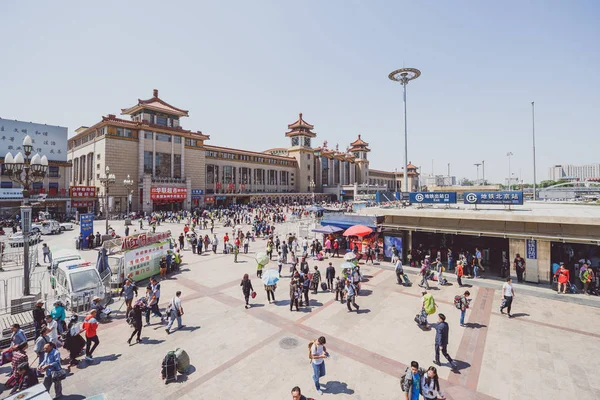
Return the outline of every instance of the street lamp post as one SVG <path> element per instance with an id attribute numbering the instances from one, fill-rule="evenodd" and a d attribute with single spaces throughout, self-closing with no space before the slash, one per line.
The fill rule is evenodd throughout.
<path id="1" fill-rule="evenodd" d="M 30 160 L 29 158 L 33 149 L 33 142 L 30 136 L 26 135 L 23 141 L 23 150 L 25 157 L 20 151 L 14 158 L 10 152 L 6 154 L 4 161 L 6 173 L 13 182 L 20 184 L 23 188 L 23 199 L 21 209 L 21 217 L 24 253 L 23 264 L 24 277 L 23 278 L 23 296 L 30 296 L 30 271 L 29 248 L 29 234 L 30 230 L 32 209 L 29 205 L 30 191 L 34 183 L 43 181 L 48 171 L 48 160 L 45 155 L 41 157 L 36 153 Z"/>
<path id="2" fill-rule="evenodd" d="M 508 152 L 507 154 L 508 160 L 508 179 L 509 191 L 511 188 L 512 179 L 511 170 L 511 156 L 513 156 L 513 154 L 512 152 Z"/>
<path id="3" fill-rule="evenodd" d="M 127 218 L 129 218 L 129 210 L 130 198 L 133 192 L 132 190 L 131 192 L 131 186 L 132 188 L 134 182 L 133 181 L 130 177 L 129 173 L 126 179 L 123 180 L 123 184 L 126 189 L 127 197 L 127 208 L 126 206 L 127 212 Z"/>
<path id="4" fill-rule="evenodd" d="M 476 166 L 477 170 L 477 179 L 476 181 L 477 185 L 480 185 L 479 176 L 479 168 L 481 165 L 481 163 L 475 163 L 474 166 Z"/>
<path id="5" fill-rule="evenodd" d="M 418 69 L 412 68 L 403 68 L 391 72 L 388 76 L 389 79 L 401 83 L 403 87 L 404 115 L 404 128 L 405 132 L 404 141 L 405 146 L 404 169 L 404 192 L 408 192 L 408 179 L 407 174 L 408 160 L 407 137 L 407 115 L 406 92 L 406 87 L 409 81 L 413 80 L 419 77 L 421 73 Z"/>
<path id="6" fill-rule="evenodd" d="M 532 110 L 532 129 L 533 151 L 533 199 L 535 202 L 536 198 L 536 188 L 537 184 L 536 177 L 536 155 L 535 134 L 535 106 L 533 101 L 531 102 Z"/>
<path id="7" fill-rule="evenodd" d="M 315 190 L 316 184 L 314 180 L 312 178 L 309 183 L 309 187 L 311 188 L 312 196 L 312 203 L 315 204 Z"/>
<path id="8" fill-rule="evenodd" d="M 104 188 L 104 199 L 105 197 L 104 205 L 106 221 L 105 224 L 105 233 L 108 234 L 109 228 L 109 214 L 108 210 L 109 190 L 110 185 L 114 184 L 116 180 L 115 175 L 110 173 L 108 164 L 105 169 L 105 175 L 99 179 Z"/>

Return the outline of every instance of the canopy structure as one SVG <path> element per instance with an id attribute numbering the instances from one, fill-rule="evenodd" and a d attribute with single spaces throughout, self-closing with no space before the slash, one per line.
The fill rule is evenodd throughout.
<path id="1" fill-rule="evenodd" d="M 326 210 L 325 208 L 318 206 L 313 205 L 306 208 L 306 211 L 313 212 L 322 212 Z"/>
<path id="2" fill-rule="evenodd" d="M 312 230 L 312 232 L 327 234 L 331 234 L 338 233 L 344 231 L 344 229 L 342 228 L 337 227 L 333 226 L 322 226 L 324 227 L 317 228 Z"/>
<path id="3" fill-rule="evenodd" d="M 349 228 L 345 231 L 343 235 L 346 236 L 354 236 L 363 237 L 368 235 L 374 231 L 369 227 L 362 225 L 356 225 Z"/>
<path id="4" fill-rule="evenodd" d="M 322 226 L 334 226 L 342 228 L 347 229 L 355 225 L 362 225 L 367 226 L 373 229 L 377 228 L 378 223 L 377 221 L 378 217 L 372 216 L 354 215 L 344 214 L 340 213 L 340 214 L 327 213 L 324 217 L 320 222 Z"/>

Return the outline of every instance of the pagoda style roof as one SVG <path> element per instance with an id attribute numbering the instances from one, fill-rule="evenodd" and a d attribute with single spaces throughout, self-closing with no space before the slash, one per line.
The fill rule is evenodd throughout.
<path id="1" fill-rule="evenodd" d="M 359 134 L 357 139 L 355 141 L 351 143 L 351 148 L 347 151 L 352 152 L 359 151 L 370 152 L 371 150 L 367 147 L 368 143 L 361 139 L 361 135 Z"/>
<path id="2" fill-rule="evenodd" d="M 368 146 L 369 144 L 363 140 L 361 139 L 361 135 L 359 134 L 357 139 L 349 145 L 353 146 L 351 147 L 358 146 Z"/>
<path id="3" fill-rule="evenodd" d="M 291 137 L 301 135 L 311 137 L 316 137 L 316 133 L 312 132 L 312 129 L 314 129 L 314 126 L 310 124 L 303 120 L 303 114 L 299 112 L 299 116 L 298 120 L 293 123 L 288 125 L 288 129 L 291 131 L 286 132 L 286 137 Z"/>
<path id="4" fill-rule="evenodd" d="M 146 109 L 170 115 L 173 115 L 181 117 L 189 117 L 189 111 L 177 108 L 169 104 L 158 97 L 158 90 L 154 89 L 152 98 L 145 100 L 138 99 L 138 103 L 130 108 L 121 109 L 121 115 L 130 115 L 135 113 L 141 110 Z"/>
<path id="5" fill-rule="evenodd" d="M 158 131 L 170 133 L 187 134 L 191 135 L 191 137 L 196 138 L 203 140 L 209 140 L 211 136 L 203 134 L 201 131 L 193 131 L 184 129 L 180 127 L 167 127 L 160 125 L 150 123 L 146 121 L 134 121 L 123 119 L 117 117 L 113 114 L 109 114 L 108 116 L 103 116 L 101 122 L 108 122 L 115 123 L 122 126 L 129 126 L 135 129 L 140 129 Z M 98 124 L 97 124 L 87 129 L 96 128 Z"/>
<path id="6" fill-rule="evenodd" d="M 407 170 L 414 169 L 416 170 L 418 168 L 409 161 L 409 164 L 407 166 Z"/>

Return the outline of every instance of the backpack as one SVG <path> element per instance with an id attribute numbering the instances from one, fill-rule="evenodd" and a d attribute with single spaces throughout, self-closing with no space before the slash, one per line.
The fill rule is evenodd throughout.
<path id="1" fill-rule="evenodd" d="M 453 302 L 455 307 L 460 310 L 461 310 L 461 302 L 462 304 L 461 297 L 463 296 L 459 295 L 456 295 Z"/>
<path id="2" fill-rule="evenodd" d="M 134 310 L 132 309 L 131 309 L 128 314 L 126 319 L 126 323 L 129 325 L 133 325 L 134 321 L 133 314 Z"/>
<path id="3" fill-rule="evenodd" d="M 311 351 L 313 344 L 317 341 L 310 341 L 308 344 L 308 356 L 309 360 L 312 360 L 312 351 Z"/>
<path id="4" fill-rule="evenodd" d="M 175 379 L 177 374 L 176 365 L 176 355 L 174 351 L 169 351 L 165 356 L 162 362 L 161 367 L 162 367 L 161 372 L 162 378 L 168 380 Z"/>

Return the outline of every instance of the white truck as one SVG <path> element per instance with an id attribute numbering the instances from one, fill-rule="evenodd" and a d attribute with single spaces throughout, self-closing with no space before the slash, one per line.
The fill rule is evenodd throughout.
<path id="1" fill-rule="evenodd" d="M 60 233 L 62 231 L 60 225 L 57 221 L 53 220 L 45 220 L 40 222 L 31 224 L 31 231 L 39 233 L 43 235 L 56 234 Z"/>
<path id="2" fill-rule="evenodd" d="M 170 231 L 165 232 L 153 233 L 142 233 L 122 238 L 117 238 L 103 242 L 103 248 L 107 249 L 108 259 L 108 264 L 111 271 L 110 286 L 115 289 L 120 287 L 128 275 L 132 274 L 133 280 L 137 282 L 159 274 L 159 267 L 161 258 L 172 248 L 171 235 Z"/>
<path id="3" fill-rule="evenodd" d="M 51 278 L 51 283 L 56 293 L 56 297 L 63 302 L 67 311 L 75 313 L 86 311 L 88 310 L 94 297 L 99 297 L 104 304 L 108 293 L 104 283 L 97 269 L 92 263 L 79 260 L 74 260 L 71 262 L 60 262 Z"/>

